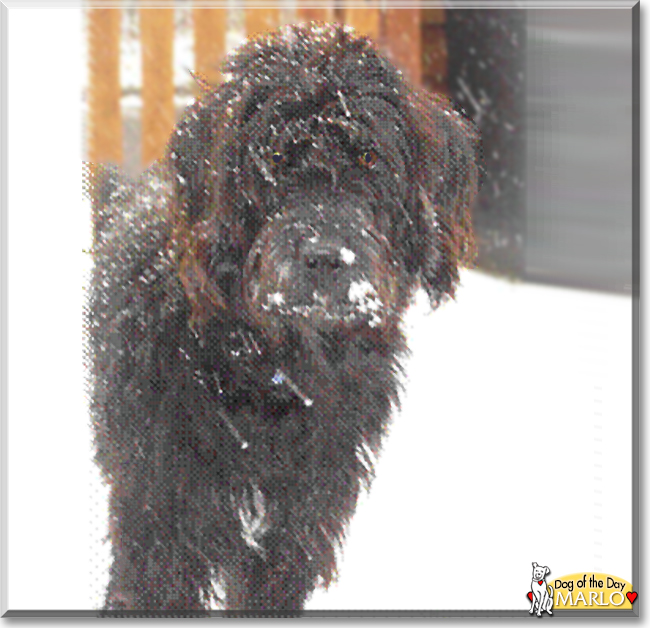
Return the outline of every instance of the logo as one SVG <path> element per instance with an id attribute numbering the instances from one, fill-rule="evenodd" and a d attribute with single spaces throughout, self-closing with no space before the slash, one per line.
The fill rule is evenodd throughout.
<path id="1" fill-rule="evenodd" d="M 607 574 L 595 573 L 577 573 L 546 581 L 547 577 L 551 572 L 549 567 L 532 563 L 532 577 L 530 589 L 527 595 L 531 603 L 530 614 L 536 613 L 541 618 L 543 611 L 552 616 L 553 610 L 594 609 L 613 609 L 630 610 L 638 597 L 631 584 L 625 580 Z"/>
<path id="2" fill-rule="evenodd" d="M 541 566 L 535 562 L 531 563 L 533 568 L 531 586 L 531 591 L 527 594 L 531 602 L 531 607 L 529 613 L 532 614 L 536 611 L 538 617 L 541 617 L 543 611 L 552 616 L 553 598 L 553 588 L 546 583 L 546 575 L 550 573 L 550 568 L 545 566 Z"/>

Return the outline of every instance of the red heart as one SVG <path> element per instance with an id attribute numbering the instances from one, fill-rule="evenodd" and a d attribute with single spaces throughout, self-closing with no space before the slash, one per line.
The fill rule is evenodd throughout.
<path id="1" fill-rule="evenodd" d="M 541 580 L 537 582 L 539 583 L 537 584 L 542 585 L 543 581 L 544 580 Z"/>
<path id="2" fill-rule="evenodd" d="M 631 603 L 635 603 L 634 602 L 638 596 L 637 592 L 632 592 L 634 591 L 626 593 L 626 596 Z"/>
<path id="3" fill-rule="evenodd" d="M 532 592 L 528 592 L 527 597 L 528 595 L 529 600 L 531 600 L 531 602 L 533 598 L 533 594 Z"/>

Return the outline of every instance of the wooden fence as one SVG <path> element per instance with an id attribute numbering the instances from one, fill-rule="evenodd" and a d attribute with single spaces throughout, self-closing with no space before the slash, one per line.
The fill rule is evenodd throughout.
<path id="1" fill-rule="evenodd" d="M 296 8 L 292 22 L 302 22 L 312 20 L 334 21 L 347 24 L 368 35 L 382 48 L 414 84 L 424 86 L 434 91 L 446 91 L 447 67 L 447 53 L 444 29 L 445 16 L 444 9 L 398 9 L 358 8 L 363 2 L 356 1 L 355 7 L 319 8 Z M 121 106 L 122 89 L 119 71 L 122 10 L 118 8 L 87 9 L 89 71 L 87 159 L 92 162 L 122 164 L 124 160 L 123 149 L 123 126 Z M 173 66 L 174 8 L 153 9 L 139 8 L 139 33 L 142 55 L 141 163 L 144 168 L 161 155 L 175 120 Z M 192 8 L 195 70 L 213 83 L 219 83 L 218 61 L 225 55 L 228 18 L 228 9 Z M 282 12 L 276 8 L 244 9 L 245 31 L 249 34 L 270 30 L 281 24 Z"/>

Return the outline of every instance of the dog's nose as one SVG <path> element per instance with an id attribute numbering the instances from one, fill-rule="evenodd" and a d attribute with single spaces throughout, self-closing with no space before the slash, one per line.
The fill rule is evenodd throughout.
<path id="1" fill-rule="evenodd" d="M 342 245 L 343 243 L 333 239 L 327 239 L 319 237 L 303 240 L 300 249 L 300 253 L 303 267 L 307 272 L 311 272 L 319 274 L 328 274 L 340 269 L 345 265 L 342 253 L 345 249 Z"/>

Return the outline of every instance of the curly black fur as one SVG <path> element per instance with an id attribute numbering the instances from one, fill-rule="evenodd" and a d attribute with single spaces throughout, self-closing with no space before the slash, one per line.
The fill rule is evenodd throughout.
<path id="1" fill-rule="evenodd" d="M 224 65 L 230 79 L 196 100 L 173 131 L 166 155 L 134 182 L 118 178 L 113 169 L 94 173 L 97 236 L 91 296 L 87 314 L 96 458 L 111 488 L 110 521 L 113 561 L 106 600 L 106 610 L 199 611 L 208 608 L 214 580 L 222 582 L 227 610 L 298 612 L 317 585 L 327 586 L 335 574 L 335 556 L 363 485 L 372 480 L 372 465 L 398 395 L 399 359 L 406 349 L 399 323 L 418 285 L 426 288 L 433 306 L 455 293 L 459 265 L 471 262 L 473 250 L 469 205 L 479 186 L 481 155 L 477 130 L 444 98 L 415 92 L 369 41 L 340 26 L 315 23 L 284 28 L 246 43 Z"/>

